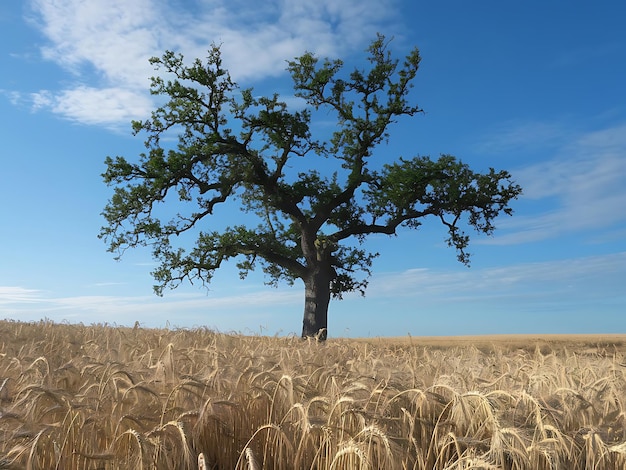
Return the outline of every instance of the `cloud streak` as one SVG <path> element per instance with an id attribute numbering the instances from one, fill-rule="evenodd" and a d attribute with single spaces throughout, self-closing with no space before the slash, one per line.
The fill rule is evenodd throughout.
<path id="1" fill-rule="evenodd" d="M 67 119 L 79 123 L 91 125 L 102 125 L 115 128 L 120 123 L 128 124 L 131 120 L 150 114 L 153 104 L 149 97 L 141 92 L 126 88 L 95 88 L 80 85 L 73 88 L 62 90 L 56 93 L 46 91 L 30 94 L 34 108 L 40 109 L 46 108 Z"/>
<path id="2" fill-rule="evenodd" d="M 487 302 L 495 308 L 513 304 L 517 309 L 540 301 L 547 302 L 568 300 L 573 302 L 601 304 L 622 302 L 621 285 L 626 277 L 626 251 L 609 255 L 480 269 L 443 271 L 428 269 L 412 269 L 401 272 L 374 275 L 367 293 L 366 300 L 373 303 L 382 302 L 392 311 L 397 308 L 401 312 L 403 302 L 441 306 Z M 89 295 L 65 297 L 52 295 L 48 292 L 20 287 L 0 287 L 0 315 L 16 319 L 35 320 L 46 317 L 56 321 L 72 320 L 129 324 L 137 320 L 150 326 L 163 326 L 168 320 L 184 323 L 188 326 L 213 322 L 222 329 L 241 329 L 241 325 L 251 327 L 259 317 L 272 322 L 278 327 L 286 322 L 281 316 L 287 312 L 289 316 L 288 324 L 293 324 L 294 314 L 296 323 L 302 307 L 302 290 L 295 288 L 265 289 L 245 294 L 215 297 L 194 293 L 174 293 L 162 298 L 154 296 L 123 296 Z M 362 300 L 355 294 L 336 304 L 335 308 L 351 310 Z"/>
<path id="3" fill-rule="evenodd" d="M 606 298 L 617 295 L 622 291 L 615 288 L 626 278 L 626 251 L 614 254 L 536 263 L 529 263 L 498 267 L 478 269 L 449 271 L 440 271 L 423 268 L 381 275 L 374 278 L 368 291 L 368 298 L 426 298 L 442 303 L 472 299 L 526 297 L 533 295 L 562 296 L 564 292 L 573 297 Z"/>
<path id="4" fill-rule="evenodd" d="M 259 312 L 287 307 L 300 308 L 302 293 L 295 290 L 267 290 L 234 296 L 213 297 L 192 293 L 176 293 L 162 298 L 155 296 L 118 296 L 110 295 L 54 296 L 50 292 L 13 286 L 0 286 L 0 316 L 25 320 L 35 320 L 47 317 L 55 321 L 78 320 L 94 323 L 101 322 L 116 322 L 120 324 L 129 324 L 137 320 L 152 326 L 164 325 L 170 319 L 175 322 L 182 318 L 193 319 L 198 325 L 209 318 L 227 326 L 232 319 L 228 312 L 238 312 L 237 318 L 245 317 L 247 311 Z"/>
<path id="5" fill-rule="evenodd" d="M 626 187 L 623 183 L 626 179 L 626 124 L 619 124 L 606 129 L 584 133 L 569 132 L 566 140 L 564 130 L 558 130 L 560 145 L 552 158 L 512 171 L 513 177 L 524 189 L 523 202 L 541 201 L 545 210 L 531 216 L 525 214 L 523 206 L 512 219 L 504 218 L 498 224 L 499 230 L 495 237 L 481 241 L 481 243 L 502 245 L 532 242 L 559 237 L 567 234 L 589 232 L 618 226 L 626 221 Z M 505 133 L 515 142 L 521 142 L 521 136 L 526 134 L 528 126 L 523 126 L 518 134 L 513 128 Z M 497 147 L 502 148 L 506 145 L 501 142 Z"/>
<path id="6" fill-rule="evenodd" d="M 14 286 L 0 286 L 0 309 L 4 305 L 31 304 L 39 302 L 41 300 L 40 295 L 40 291 L 37 290 Z"/>
<path id="7" fill-rule="evenodd" d="M 153 104 L 148 93 L 149 79 L 155 72 L 147 61 L 150 57 L 159 55 L 166 49 L 183 52 L 187 58 L 204 57 L 212 42 L 221 43 L 226 65 L 235 80 L 260 79 L 281 74 L 285 68 L 285 61 L 308 50 L 324 55 L 337 56 L 364 45 L 392 16 L 393 8 L 374 0 L 347 0 L 339 3 L 329 0 L 276 0 L 256 3 L 220 0 L 192 3 L 187 11 L 159 0 L 93 0 L 86 2 L 79 0 L 31 0 L 31 22 L 47 40 L 41 51 L 43 57 L 69 71 L 71 84 L 60 90 L 42 90 L 28 93 L 20 92 L 14 102 L 30 100 L 35 109 L 47 109 L 67 119 L 85 124 L 112 127 L 146 117 Z"/>

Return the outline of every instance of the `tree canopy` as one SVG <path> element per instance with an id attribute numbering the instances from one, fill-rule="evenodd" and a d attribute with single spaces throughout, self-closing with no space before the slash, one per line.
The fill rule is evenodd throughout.
<path id="1" fill-rule="evenodd" d="M 164 74 L 152 78 L 151 93 L 165 98 L 164 104 L 156 108 L 149 119 L 133 122 L 134 134 L 146 133 L 146 151 L 134 162 L 122 157 L 107 157 L 104 181 L 115 189 L 103 213 L 107 223 L 100 232 L 111 252 L 121 255 L 127 248 L 150 246 L 159 266 L 153 272 L 157 294 L 186 280 L 207 283 L 226 260 L 235 259 L 242 278 L 250 271 L 260 266 L 270 283 L 302 279 L 306 288 L 303 336 L 326 336 L 328 305 L 331 297 L 339 298 L 348 291 L 365 291 L 374 254 L 364 249 L 363 242 L 369 234 L 394 235 L 399 226 L 417 228 L 429 217 L 439 220 L 445 228 L 447 245 L 455 249 L 460 262 L 469 264 L 467 227 L 491 235 L 497 215 L 513 213 L 508 203 L 522 193 L 507 171 L 476 172 L 452 155 L 442 154 L 436 160 L 424 155 L 381 162 L 376 152 L 390 139 L 389 127 L 400 118 L 423 112 L 408 96 L 421 61 L 416 47 L 401 62 L 392 57 L 387 39 L 379 35 L 367 49 L 368 66 L 347 72 L 341 60 L 321 59 L 308 52 L 288 63 L 287 70 L 292 77 L 295 94 L 305 104 L 293 110 L 276 94 L 258 97 L 251 88 L 241 89 L 223 66 L 220 46 L 213 45 L 204 62 L 198 59 L 186 66 L 182 56 L 169 51 L 150 62 Z M 218 205 L 229 204 L 248 213 L 239 224 L 211 231 L 211 217 Z M 322 111 L 336 119 L 335 131 L 321 138 L 313 132 L 313 119 Z M 186 209 L 163 221 L 158 208 L 169 200 Z M 172 133 L 178 135 L 176 146 L 162 138 Z"/>

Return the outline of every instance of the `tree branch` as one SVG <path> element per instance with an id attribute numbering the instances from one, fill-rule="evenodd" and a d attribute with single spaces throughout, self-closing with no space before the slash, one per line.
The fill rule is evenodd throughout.
<path id="1" fill-rule="evenodd" d="M 359 236 L 378 233 L 381 234 L 393 235 L 399 225 L 407 221 L 421 218 L 430 215 L 436 215 L 439 211 L 433 207 L 423 211 L 408 210 L 403 214 L 392 218 L 385 224 L 378 224 L 374 223 L 368 224 L 356 224 L 337 231 L 327 238 L 335 242 L 354 236 Z"/>

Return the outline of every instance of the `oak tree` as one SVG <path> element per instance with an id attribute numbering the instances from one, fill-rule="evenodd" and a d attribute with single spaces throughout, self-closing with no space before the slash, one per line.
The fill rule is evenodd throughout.
<path id="1" fill-rule="evenodd" d="M 401 61 L 393 58 L 385 38 L 379 35 L 367 49 L 367 66 L 346 71 L 342 60 L 323 60 L 308 52 L 287 64 L 299 105 L 292 111 L 279 95 L 257 96 L 252 89 L 240 89 L 222 63 L 221 47 L 213 45 L 206 60 L 185 65 L 182 55 L 168 52 L 150 62 L 165 73 L 152 79 L 151 92 L 163 98 L 148 120 L 132 122 L 134 133 L 146 133 L 146 151 L 134 161 L 121 157 L 107 157 L 104 181 L 115 189 L 103 212 L 107 223 L 100 232 L 110 251 L 120 256 L 128 248 L 148 245 L 159 264 L 153 273 L 157 294 L 186 280 L 207 283 L 226 260 L 234 259 L 242 277 L 259 266 L 270 282 L 303 280 L 305 293 L 302 337 L 326 338 L 329 301 L 349 291 L 365 291 L 374 254 L 362 247 L 367 234 L 394 235 L 400 226 L 417 229 L 428 218 L 442 222 L 448 245 L 456 249 L 459 262 L 469 263 L 467 228 L 491 235 L 497 215 L 512 213 L 509 203 L 522 192 L 506 171 L 475 172 L 454 156 L 444 154 L 435 159 L 425 156 L 382 161 L 377 151 L 385 148 L 391 125 L 402 117 L 423 112 L 409 97 L 421 59 L 416 47 Z M 217 206 L 227 204 L 246 213 L 239 224 L 212 230 L 217 225 L 212 218 Z M 320 137 L 314 124 L 317 117 L 336 119 L 334 130 Z M 163 202 L 175 205 L 177 212 L 164 219 Z"/>

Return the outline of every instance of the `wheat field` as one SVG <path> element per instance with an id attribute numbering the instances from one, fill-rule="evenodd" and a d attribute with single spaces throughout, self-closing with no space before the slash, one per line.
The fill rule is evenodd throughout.
<path id="1" fill-rule="evenodd" d="M 150 329 L 109 326 L 0 321 L 0 469 L 395 469 L 626 469 L 626 335 L 602 339 L 553 340 L 470 340 L 423 341 L 418 338 L 363 340 L 332 339 L 323 344 L 299 339 L 223 334 L 204 329 Z"/>

